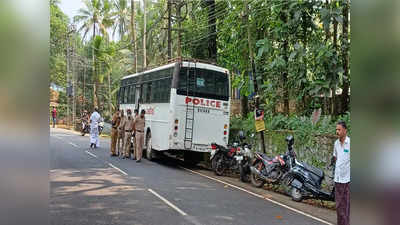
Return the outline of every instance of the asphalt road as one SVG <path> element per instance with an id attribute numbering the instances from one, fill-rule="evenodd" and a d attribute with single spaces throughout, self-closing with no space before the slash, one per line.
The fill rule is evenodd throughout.
<path id="1" fill-rule="evenodd" d="M 258 225 L 280 225 L 284 224 L 297 225 L 330 224 L 312 217 L 274 203 L 191 172 L 183 168 L 175 160 L 164 159 L 153 162 L 143 159 L 140 164 L 132 160 L 109 156 L 109 139 L 101 138 L 100 143 L 100 148 L 93 150 L 89 148 L 89 136 L 82 137 L 72 132 L 60 129 L 51 129 L 50 136 L 50 147 L 51 151 L 50 160 L 50 223 L 56 225 L 88 225 L 103 224 L 112 225 L 116 224 L 153 225 L 226 225 L 230 224 L 241 225 L 247 224 Z"/>

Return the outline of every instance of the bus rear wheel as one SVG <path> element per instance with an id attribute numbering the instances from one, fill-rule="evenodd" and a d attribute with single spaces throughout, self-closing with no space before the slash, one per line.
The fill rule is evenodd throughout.
<path id="1" fill-rule="evenodd" d="M 154 156 L 155 154 L 153 148 L 152 150 L 152 145 L 151 134 L 149 131 L 146 136 L 146 158 L 151 161 L 154 160 L 155 157 Z"/>

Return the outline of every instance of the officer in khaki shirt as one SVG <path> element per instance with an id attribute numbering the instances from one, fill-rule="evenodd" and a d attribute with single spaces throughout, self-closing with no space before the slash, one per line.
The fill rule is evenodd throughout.
<path id="1" fill-rule="evenodd" d="M 142 109 L 140 115 L 135 118 L 134 125 L 133 127 L 135 132 L 135 136 L 136 142 L 135 140 L 136 147 L 135 145 L 136 158 L 136 162 L 140 162 L 142 157 L 142 152 L 144 140 L 144 136 L 145 120 L 145 111 L 146 110 Z"/>
<path id="2" fill-rule="evenodd" d="M 118 137 L 117 141 L 118 151 L 118 155 L 121 156 L 123 155 L 124 144 L 125 128 L 126 121 L 127 119 L 125 115 L 124 114 L 124 110 L 121 110 L 120 113 L 120 123 L 118 127 Z"/>
<path id="3" fill-rule="evenodd" d="M 131 153 L 130 152 L 130 147 L 133 128 L 134 120 L 132 113 L 130 109 L 128 109 L 127 112 L 127 119 L 125 125 L 124 147 L 125 153 L 123 158 L 130 158 Z"/>
<path id="4" fill-rule="evenodd" d="M 112 122 L 111 137 L 111 156 L 117 156 L 116 153 L 116 145 L 118 134 L 118 128 L 120 124 L 120 120 L 119 109 L 113 114 L 112 118 Z"/>

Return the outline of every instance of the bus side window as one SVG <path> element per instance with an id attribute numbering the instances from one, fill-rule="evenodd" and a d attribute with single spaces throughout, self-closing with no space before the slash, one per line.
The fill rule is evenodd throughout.
<path id="1" fill-rule="evenodd" d="M 153 102 L 151 100 L 152 90 L 152 86 L 153 82 L 149 82 L 148 85 L 148 90 L 146 98 L 147 102 L 149 103 Z"/>
<path id="2" fill-rule="evenodd" d="M 148 90 L 148 84 L 146 83 L 145 82 L 142 86 L 141 99 L 141 103 L 147 103 L 147 99 L 146 98 Z"/>
<path id="3" fill-rule="evenodd" d="M 117 96 L 117 100 L 118 104 L 121 104 L 122 103 L 121 99 L 121 95 L 122 87 L 121 87 L 118 92 Z"/>
<path id="4" fill-rule="evenodd" d="M 152 89 L 151 102 L 155 103 L 159 103 L 160 101 L 159 102 L 160 98 L 159 100 L 160 88 L 161 88 L 159 84 L 160 84 L 160 80 L 157 80 L 152 82 Z"/>
<path id="5" fill-rule="evenodd" d="M 135 89 L 135 85 L 133 85 L 131 86 L 130 95 L 130 99 L 129 103 L 134 104 L 135 102 L 135 93 L 136 93 Z"/>
<path id="6" fill-rule="evenodd" d="M 123 101 L 124 104 L 128 103 L 128 98 L 129 90 L 129 86 L 128 86 L 124 88 L 124 103 Z"/>

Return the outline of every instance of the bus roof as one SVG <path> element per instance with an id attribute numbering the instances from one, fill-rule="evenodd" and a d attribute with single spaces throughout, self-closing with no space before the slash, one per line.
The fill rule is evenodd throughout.
<path id="1" fill-rule="evenodd" d="M 207 69 L 217 71 L 224 73 L 229 73 L 229 71 L 227 69 L 217 66 L 210 64 L 203 63 L 199 62 L 195 62 L 183 61 L 182 62 L 183 67 L 187 67 L 189 66 L 194 68 L 196 65 L 196 69 L 197 68 Z M 122 80 L 133 77 L 148 73 L 153 72 L 160 70 L 161 70 L 176 66 L 175 65 L 175 61 L 174 63 L 172 63 L 158 67 L 145 71 L 129 75 L 125 76 L 122 78 L 120 79 Z"/>

